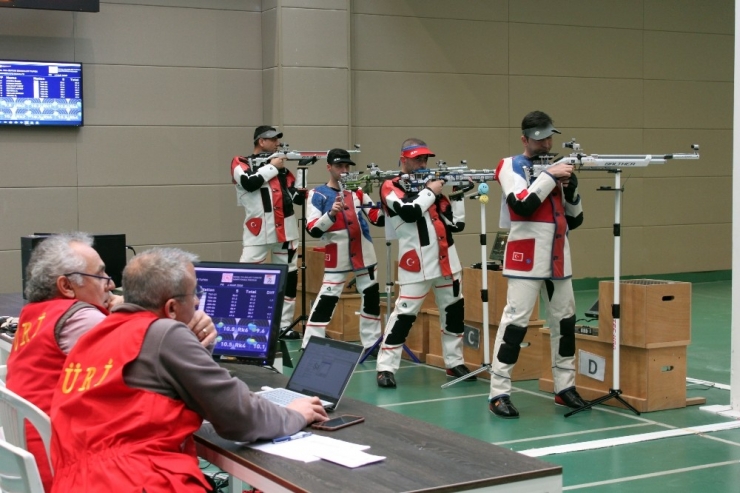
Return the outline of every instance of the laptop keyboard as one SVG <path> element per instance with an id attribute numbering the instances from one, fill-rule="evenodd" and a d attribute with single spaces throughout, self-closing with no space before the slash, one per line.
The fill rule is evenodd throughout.
<path id="1" fill-rule="evenodd" d="M 278 388 L 261 392 L 257 392 L 258 395 L 280 406 L 285 407 L 294 400 L 307 397 L 308 396 L 283 388 Z M 323 407 L 328 408 L 332 407 L 332 403 L 321 399 L 321 403 Z"/>
<path id="2" fill-rule="evenodd" d="M 278 389 L 269 390 L 265 392 L 259 394 L 263 397 L 278 405 L 285 407 L 291 402 L 296 399 L 306 397 L 306 396 L 290 390 L 282 388 L 276 388 Z"/>

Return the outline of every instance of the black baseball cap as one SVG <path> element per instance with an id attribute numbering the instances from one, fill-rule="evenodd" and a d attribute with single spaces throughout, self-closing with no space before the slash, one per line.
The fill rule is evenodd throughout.
<path id="1" fill-rule="evenodd" d="M 278 131 L 274 127 L 268 126 L 260 126 L 255 129 L 253 141 L 254 139 L 255 143 L 262 138 L 266 139 L 281 138 L 283 137 L 283 133 Z"/>
<path id="2" fill-rule="evenodd" d="M 352 165 L 356 164 L 351 160 L 349 152 L 343 149 L 336 148 L 329 151 L 327 155 L 327 162 L 332 165 L 335 164 L 346 163 Z"/>

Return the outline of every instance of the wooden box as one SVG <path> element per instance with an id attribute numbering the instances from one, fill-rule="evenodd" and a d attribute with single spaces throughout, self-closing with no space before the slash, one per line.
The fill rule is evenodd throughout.
<path id="1" fill-rule="evenodd" d="M 465 300 L 465 321 L 483 323 L 483 315 L 481 295 L 482 283 L 481 269 L 463 268 L 462 275 L 462 289 Z M 507 300 L 507 278 L 503 277 L 501 271 L 487 270 L 488 310 L 489 324 L 499 326 Z M 535 305 L 529 320 L 539 320 L 539 299 Z"/>
<path id="2" fill-rule="evenodd" d="M 640 412 L 645 412 L 669 409 L 682 408 L 687 405 L 702 404 L 706 400 L 702 398 L 686 399 L 686 364 L 687 346 L 682 344 L 655 348 L 642 348 L 627 346 L 620 346 L 620 386 L 623 393 L 621 397 Z M 613 384 L 613 353 L 611 343 L 602 342 L 595 336 L 576 334 L 576 387 L 581 396 L 588 401 L 606 395 Z M 550 392 L 554 391 L 550 359 L 549 329 L 541 329 L 542 345 L 540 390 Z M 604 359 L 604 381 L 595 379 L 579 371 L 579 359 L 582 350 Z M 624 407 L 617 399 L 609 399 L 603 404 L 618 407 Z"/>
<path id="3" fill-rule="evenodd" d="M 530 323 L 528 330 L 522 345 L 518 361 L 514 368 L 511 379 L 515 381 L 538 379 L 540 375 L 541 341 L 540 329 L 543 327 L 544 321 L 538 320 Z M 477 370 L 484 362 L 484 342 L 481 330 L 482 324 L 475 322 L 465 321 L 466 330 L 463 342 L 463 356 L 465 364 L 471 371 Z M 441 329 L 439 324 L 438 311 L 429 309 L 429 352 L 426 363 L 435 367 L 445 368 L 444 360 L 442 355 L 441 334 Z M 487 360 L 491 361 L 498 326 L 489 325 L 489 354 Z M 477 375 L 485 379 L 490 379 L 490 374 L 486 371 Z"/>
<path id="4" fill-rule="evenodd" d="M 640 279 L 621 281 L 620 286 L 620 337 L 621 345 L 645 348 L 679 345 L 688 345 L 690 341 L 691 313 L 691 283 Z M 613 281 L 601 281 L 599 285 L 599 341 L 612 343 L 612 327 Z"/>

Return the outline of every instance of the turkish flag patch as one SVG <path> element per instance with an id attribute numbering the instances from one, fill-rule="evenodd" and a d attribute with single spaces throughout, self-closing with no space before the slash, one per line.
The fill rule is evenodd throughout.
<path id="1" fill-rule="evenodd" d="M 411 250 L 403 254 L 399 262 L 399 267 L 407 271 L 412 272 L 420 272 L 421 268 L 420 264 L 420 260 L 416 251 L 415 250 Z"/>
<path id="2" fill-rule="evenodd" d="M 245 224 L 246 228 L 254 235 L 256 236 L 260 233 L 262 225 L 262 218 L 253 218 L 248 220 Z"/>
<path id="3" fill-rule="evenodd" d="M 520 271 L 531 271 L 534 267 L 535 239 L 524 239 L 522 240 L 509 241 L 506 246 L 505 261 L 505 269 Z"/>
<path id="4" fill-rule="evenodd" d="M 325 259 L 325 268 L 336 268 L 338 263 L 338 258 L 337 256 L 338 252 L 338 248 L 336 243 L 331 243 L 326 245 L 324 249 Z"/>

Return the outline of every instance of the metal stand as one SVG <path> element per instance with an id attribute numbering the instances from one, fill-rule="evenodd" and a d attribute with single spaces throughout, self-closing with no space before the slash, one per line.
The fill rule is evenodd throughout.
<path id="1" fill-rule="evenodd" d="M 385 319 L 385 327 L 387 327 L 391 311 L 391 307 L 392 293 L 394 285 L 391 263 L 391 240 L 386 238 L 386 282 L 385 286 L 386 294 L 386 303 L 387 303 Z M 359 362 L 361 365 L 375 350 L 379 348 L 383 340 L 383 334 L 381 334 L 380 338 L 369 348 L 364 353 Z M 403 349 L 414 363 L 422 363 L 411 350 L 404 344 Z"/>
<path id="2" fill-rule="evenodd" d="M 640 415 L 638 411 L 621 397 L 622 391 L 620 387 L 620 285 L 621 233 L 620 215 L 621 211 L 621 198 L 623 191 L 621 184 L 621 169 L 611 170 L 615 175 L 615 187 L 600 187 L 598 191 L 615 191 L 615 219 L 613 232 L 614 236 L 614 292 L 612 309 L 613 323 L 613 383 L 607 394 L 589 402 L 584 406 L 564 414 L 566 418 L 572 415 L 591 408 L 596 405 L 613 398 L 617 400 L 634 413 Z"/>
<path id="3" fill-rule="evenodd" d="M 481 250 L 481 281 L 482 321 L 482 327 L 484 346 L 483 359 L 480 368 L 468 374 L 453 380 L 442 385 L 441 388 L 447 388 L 485 371 L 491 372 L 492 366 L 490 360 L 490 347 L 488 297 L 488 279 L 486 241 L 486 218 L 485 205 L 488 201 L 488 185 L 484 183 L 479 185 L 479 193 L 469 197 L 472 199 L 477 199 L 480 204 L 481 228 L 480 240 Z"/>
<path id="4" fill-rule="evenodd" d="M 304 194 L 304 198 L 301 208 L 302 216 L 299 223 L 301 227 L 300 258 L 301 260 L 299 268 L 301 272 L 301 281 L 302 285 L 301 294 L 301 315 L 295 318 L 291 325 L 282 329 L 279 334 L 280 348 L 284 358 L 283 362 L 284 366 L 293 368 L 286 342 L 282 338 L 287 332 L 300 323 L 302 328 L 301 334 L 305 334 L 306 323 L 308 319 L 306 301 L 306 264 L 305 260 L 306 230 L 307 223 L 306 212 L 307 173 L 308 165 L 298 165 L 297 167 L 299 182 L 299 191 Z"/>

